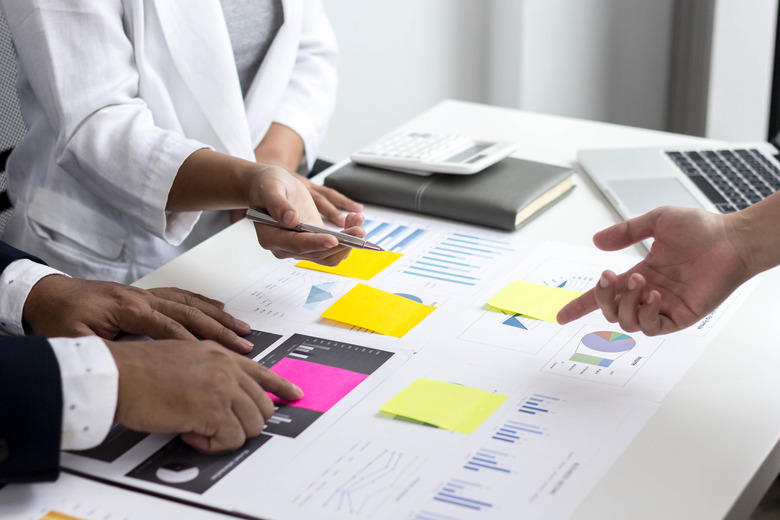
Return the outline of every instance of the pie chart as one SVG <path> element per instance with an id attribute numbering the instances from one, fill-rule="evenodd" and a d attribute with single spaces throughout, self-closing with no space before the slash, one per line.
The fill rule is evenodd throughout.
<path id="1" fill-rule="evenodd" d="M 636 341 L 630 336 L 622 332 L 602 331 L 597 331 L 585 335 L 581 341 L 583 345 L 595 351 L 607 353 L 615 353 L 628 351 L 636 345 Z"/>
<path id="2" fill-rule="evenodd" d="M 606 331 L 599 331 L 586 334 L 581 340 L 576 352 L 570 358 L 570 360 L 595 365 L 602 367 L 608 367 L 618 358 L 624 353 L 632 349 L 636 345 L 636 341 L 630 336 L 622 332 Z"/>

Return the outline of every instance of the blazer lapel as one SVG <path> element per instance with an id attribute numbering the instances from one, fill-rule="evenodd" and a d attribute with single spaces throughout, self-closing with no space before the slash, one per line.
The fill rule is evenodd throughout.
<path id="1" fill-rule="evenodd" d="M 228 153 L 249 160 L 255 160 L 249 133 L 249 129 L 231 45 L 219 0 L 162 0 L 154 4 L 172 60 Z"/>

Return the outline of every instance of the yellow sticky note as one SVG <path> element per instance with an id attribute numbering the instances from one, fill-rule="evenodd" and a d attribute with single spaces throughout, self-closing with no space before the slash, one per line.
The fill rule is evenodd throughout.
<path id="1" fill-rule="evenodd" d="M 421 377 L 383 405 L 380 409 L 385 412 L 428 423 L 444 429 L 470 434 L 480 426 L 508 397 L 466 386 L 424 378 Z"/>
<path id="2" fill-rule="evenodd" d="M 352 249 L 348 257 L 341 262 L 336 267 L 325 266 L 309 261 L 300 261 L 296 266 L 308 269 L 354 278 L 365 280 L 369 280 L 374 276 L 383 270 L 402 256 L 402 254 L 390 251 L 376 251 L 361 249 Z"/>
<path id="3" fill-rule="evenodd" d="M 414 327 L 436 308 L 422 304 L 401 296 L 387 292 L 362 284 L 358 284 L 327 309 L 321 316 L 325 318 L 368 329 L 379 333 L 396 337 L 401 337 Z"/>
<path id="4" fill-rule="evenodd" d="M 45 515 L 38 520 L 81 520 L 81 519 L 55 511 L 50 511 Z"/>
<path id="5" fill-rule="evenodd" d="M 557 323 L 556 317 L 561 308 L 582 294 L 577 291 L 520 281 L 514 281 L 502 290 L 486 303 L 491 306 L 501 310 L 517 313 L 536 319 Z"/>

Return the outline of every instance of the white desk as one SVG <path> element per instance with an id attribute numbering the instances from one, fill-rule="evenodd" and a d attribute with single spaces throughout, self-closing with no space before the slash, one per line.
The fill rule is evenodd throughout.
<path id="1" fill-rule="evenodd" d="M 780 320 L 767 318 L 780 316 L 780 305 L 771 292 L 780 285 L 780 271 L 767 272 L 761 285 L 664 401 L 660 410 L 577 511 L 575 519 L 631 518 L 636 519 L 683 518 L 687 519 L 746 518 L 780 470 L 780 455 L 777 449 L 780 430 Z M 575 165 L 577 150 L 585 148 L 685 144 L 702 140 L 684 136 L 453 101 L 444 101 L 407 125 L 418 130 L 468 134 L 481 139 L 515 140 L 521 143 L 517 156 L 550 163 Z M 214 296 L 272 257 L 257 246 L 252 225 L 242 221 L 140 280 L 137 285 L 146 288 L 173 285 Z M 518 231 L 521 235 L 580 245 L 590 245 L 593 233 L 619 220 L 587 178 L 580 176 L 575 192 Z"/>

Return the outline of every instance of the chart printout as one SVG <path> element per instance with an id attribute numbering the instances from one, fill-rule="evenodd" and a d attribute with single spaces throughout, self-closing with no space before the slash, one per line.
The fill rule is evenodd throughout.
<path id="1" fill-rule="evenodd" d="M 583 292 L 594 286 L 604 268 L 622 272 L 638 261 L 636 256 L 523 238 L 513 234 L 379 210 L 367 211 L 367 239 L 402 256 L 367 281 L 296 267 L 293 260 L 270 260 L 219 295 L 230 313 L 252 325 L 256 348 L 250 357 L 304 387 L 305 397 L 298 403 L 275 399 L 276 411 L 262 434 L 235 452 L 214 457 L 195 453 L 174 436 L 136 434 L 117 428 L 105 446 L 95 451 L 63 454 L 62 463 L 67 468 L 186 501 L 266 519 L 379 519 L 452 520 L 520 518 L 568 519 L 635 437 L 752 288 L 748 283 L 702 321 L 678 333 L 656 337 L 624 331 L 595 312 L 565 326 L 491 308 L 485 303 L 513 280 Z M 420 378 L 466 386 L 507 398 L 470 433 L 446 430 L 382 412 L 379 408 Z M 400 339 L 322 319 L 322 312 L 359 282 L 436 308 Z"/>

